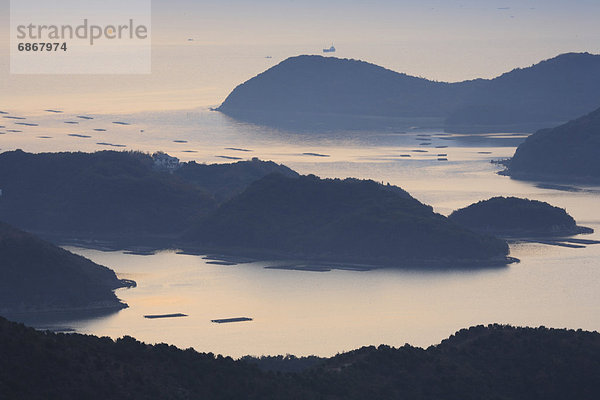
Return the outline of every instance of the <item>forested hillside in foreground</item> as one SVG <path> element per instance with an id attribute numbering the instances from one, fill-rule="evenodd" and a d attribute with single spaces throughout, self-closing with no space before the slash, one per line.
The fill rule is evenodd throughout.
<path id="1" fill-rule="evenodd" d="M 534 400 L 597 399 L 600 395 L 600 333 L 540 328 L 516 328 L 502 325 L 478 326 L 459 332 L 427 350 L 406 345 L 398 349 L 385 346 L 363 348 L 323 360 L 310 368 L 298 373 L 264 372 L 250 360 L 236 361 L 229 358 L 180 349 L 163 344 L 151 346 L 127 337 L 117 340 L 72 334 L 58 334 L 38 331 L 0 318 L 0 399 L 230 399 L 234 398 L 255 399 L 453 399 L 460 400 L 512 399 Z"/>

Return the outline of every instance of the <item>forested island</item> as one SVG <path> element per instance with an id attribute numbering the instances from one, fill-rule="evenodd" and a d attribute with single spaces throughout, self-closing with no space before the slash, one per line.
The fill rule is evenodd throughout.
<path id="1" fill-rule="evenodd" d="M 526 68 L 518 68 L 492 79 L 478 79 L 455 83 L 437 82 L 396 72 L 364 61 L 305 55 L 290 58 L 236 87 L 216 110 L 243 121 L 295 130 L 336 129 L 400 129 L 412 126 L 444 129 L 451 132 L 479 133 L 484 132 L 532 132 L 545 127 L 560 124 L 592 110 L 600 105 L 600 56 L 586 53 L 567 53 Z"/>
<path id="2" fill-rule="evenodd" d="M 117 310 L 127 307 L 116 296 L 113 291 L 118 288 L 136 285 L 131 281 L 118 279 L 113 271 L 97 264 L 85 258 L 55 246 L 36 237 L 0 221 L 0 315 L 56 311 Z"/>
<path id="3" fill-rule="evenodd" d="M 600 158 L 597 153 L 600 146 L 600 108 L 591 113 L 562 125 L 549 129 L 543 129 L 528 137 L 517 149 L 514 156 L 508 163 L 508 169 L 503 173 L 517 179 L 524 179 L 550 181 L 572 182 L 573 180 L 596 183 L 600 182 Z"/>
<path id="4" fill-rule="evenodd" d="M 103 151 L 91 153 L 74 152 L 33 154 L 18 150 L 0 153 L 0 219 L 57 241 L 72 239 L 106 240 L 123 244 L 164 246 L 200 219 L 216 209 L 220 202 L 240 192 L 253 181 L 273 172 L 294 176 L 298 174 L 286 167 L 256 159 L 231 164 L 211 165 L 184 163 L 163 153 L 149 154 L 138 152 Z"/>
<path id="5" fill-rule="evenodd" d="M 205 165 L 193 162 L 183 163 L 161 152 L 151 155 L 139 152 L 53 153 L 32 154 L 15 151 L 0 154 L 0 217 L 23 229 L 38 233 L 58 243 L 71 240 L 84 245 L 106 248 L 156 249 L 181 248 L 197 253 L 218 251 L 224 254 L 241 254 L 253 257 L 300 258 L 312 261 L 364 263 L 369 265 L 416 266 L 432 265 L 484 267 L 509 263 L 507 244 L 501 240 L 472 232 L 449 221 L 399 188 L 356 179 L 338 180 L 323 180 L 313 176 L 301 176 L 285 166 L 256 159 L 231 164 Z"/>
<path id="6" fill-rule="evenodd" d="M 280 358 L 278 363 L 269 362 L 270 371 L 262 369 L 266 359 L 245 358 L 239 361 L 209 353 L 198 353 L 192 349 L 182 350 L 165 344 L 147 345 L 127 336 L 117 340 L 77 334 L 60 334 L 38 331 L 0 318 L 0 394 L 6 398 L 33 399 L 43 398 L 80 399 L 188 399 L 192 398 L 227 399 L 400 399 L 421 400 L 446 399 L 479 400 L 491 399 L 530 400 L 597 399 L 600 394 L 600 334 L 593 332 L 540 328 L 519 328 L 503 325 L 478 326 L 462 330 L 437 345 L 424 349 L 408 345 L 398 348 L 384 346 L 363 348 L 324 359 L 297 359 L 293 357 Z M 299 372 L 281 372 L 292 369 Z"/>
<path id="7" fill-rule="evenodd" d="M 184 243 L 202 248 L 216 249 L 226 253 L 335 262 L 349 262 L 379 265 L 404 266 L 442 265 L 446 267 L 470 265 L 484 268 L 488 264 L 507 264 L 508 247 L 505 241 L 464 229 L 415 199 L 398 187 L 382 185 L 373 181 L 353 179 L 321 179 L 313 175 L 291 178 L 276 174 L 271 174 L 251 184 L 244 192 L 221 205 L 216 211 L 205 218 L 185 236 Z"/>
<path id="8" fill-rule="evenodd" d="M 574 235 L 581 233 L 593 233 L 592 229 L 578 226 L 573 218 L 563 209 L 541 201 L 509 197 L 496 197 L 470 205 L 465 208 L 454 211 L 448 218 L 452 221 L 469 229 L 479 232 L 502 236 L 520 237 L 533 236 L 537 237 Z"/>

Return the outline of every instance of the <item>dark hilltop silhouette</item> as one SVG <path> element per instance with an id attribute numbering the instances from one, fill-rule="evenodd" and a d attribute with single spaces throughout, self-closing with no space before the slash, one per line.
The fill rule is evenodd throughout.
<path id="1" fill-rule="evenodd" d="M 64 239 L 107 240 L 127 245 L 169 245 L 173 239 L 200 219 L 217 208 L 220 201 L 240 192 L 253 181 L 273 172 L 291 175 L 296 174 L 287 167 L 258 160 L 216 166 L 182 162 L 163 153 L 151 155 L 139 152 L 102 151 L 93 153 L 51 153 L 31 154 L 19 150 L 0 154 L 0 218 L 18 227 L 36 232 L 49 239 L 60 241 Z"/>
<path id="2" fill-rule="evenodd" d="M 119 301 L 113 292 L 114 289 L 136 285 L 131 281 L 118 279 L 112 270 L 94 263 L 86 258 L 76 255 L 2 222 L 0 222 L 0 315 L 56 311 L 117 310 L 124 308 L 125 304 Z"/>
<path id="3" fill-rule="evenodd" d="M 563 209 L 541 201 L 509 197 L 495 197 L 490 199 L 473 204 L 465 208 L 454 211 L 448 218 L 452 221 L 469 229 L 479 232 L 502 236 L 521 237 L 534 236 L 538 237 L 549 236 L 562 236 L 594 232 L 589 228 L 577 226 L 576 221 Z"/>
<path id="4" fill-rule="evenodd" d="M 178 230 L 178 226 L 217 206 L 210 194 L 167 173 L 154 169 L 154 162 L 151 156 L 144 153 L 107 151 L 92 153 L 47 153 L 33 154 L 20 151 L 0 153 L 0 186 L 2 193 L 0 200 L 0 218 L 14 225 L 40 234 L 70 238 L 82 238 L 131 237 L 147 235 L 172 235 Z"/>
<path id="5" fill-rule="evenodd" d="M 433 212 L 431 207 L 421 203 L 400 188 L 369 181 L 353 179 L 340 180 L 320 179 L 313 175 L 292 178 L 271 174 L 253 183 L 241 194 L 224 203 L 187 234 L 185 243 L 235 254 L 335 262 L 345 262 L 406 267 L 441 266 L 447 268 L 466 266 L 483 268 L 492 264 L 506 264 L 508 251 L 507 243 L 493 237 L 474 233 L 455 224 L 443 216 Z"/>
<path id="6" fill-rule="evenodd" d="M 600 108 L 591 113 L 560 126 L 550 129 L 543 129 L 528 137 L 517 149 L 513 158 L 509 162 L 506 174 L 518 179 L 525 179 L 573 182 L 573 180 L 592 181 L 596 182 L 600 181 Z"/>
<path id="7" fill-rule="evenodd" d="M 299 177 L 298 173 L 283 165 L 279 165 L 271 161 L 261 161 L 255 158 L 249 161 L 241 161 L 230 164 L 199 164 L 193 161 L 184 164 L 174 173 L 186 181 L 195 184 L 203 188 L 212 194 L 218 202 L 229 199 L 243 191 L 250 184 L 272 173 L 277 173 L 289 177 Z"/>
<path id="8" fill-rule="evenodd" d="M 544 127 L 563 123 L 597 107 L 600 103 L 600 56 L 586 53 L 567 53 L 526 68 L 519 68 L 492 79 L 479 79 L 455 83 L 436 82 L 395 72 L 367 62 L 329 57 L 303 55 L 290 58 L 236 87 L 217 110 L 234 118 L 255 123 L 297 130 L 332 129 L 384 129 L 410 126 L 441 127 L 454 132 L 531 132 Z"/>
<path id="9" fill-rule="evenodd" d="M 110 338 L 36 331 L 0 317 L 0 394 L 6 399 L 38 399 L 42 398 L 79 399 L 298 399 L 401 399 L 422 400 L 445 399 L 478 400 L 504 399 L 517 400 L 561 400 L 565 399 L 594 400 L 600 396 L 600 333 L 540 328 L 516 328 L 504 325 L 478 326 L 462 330 L 437 345 L 424 349 L 407 345 L 397 349 L 388 346 L 366 347 L 325 359 L 313 357 L 297 358 L 292 356 L 255 359 L 248 357 L 238 361 L 209 353 L 198 353 L 192 349 L 182 350 L 165 344 L 147 345 L 127 336 L 114 341 Z"/>

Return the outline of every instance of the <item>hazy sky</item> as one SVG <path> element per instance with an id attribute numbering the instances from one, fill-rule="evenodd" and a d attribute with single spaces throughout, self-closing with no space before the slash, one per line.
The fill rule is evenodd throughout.
<path id="1" fill-rule="evenodd" d="M 36 77 L 10 76 L 8 72 L 8 0 L 1 0 L 0 18 L 2 41 L 2 56 L 0 63 L 0 107 L 23 106 L 34 93 L 39 97 L 54 95 L 58 87 L 62 88 L 60 99 L 63 103 L 104 109 L 109 103 L 119 109 L 185 108 L 218 104 L 234 86 L 287 57 L 305 53 L 318 53 L 333 42 L 339 50 L 335 56 L 362 59 L 398 71 L 443 81 L 457 81 L 479 77 L 492 77 L 517 67 L 523 67 L 568 51 L 600 53 L 600 0 L 462 1 L 376 1 L 254 0 L 194 1 L 190 0 L 152 1 L 153 74 L 144 77 L 103 76 L 97 77 Z M 266 55 L 274 57 L 265 62 Z"/>
<path id="2" fill-rule="evenodd" d="M 568 42 L 588 46 L 590 42 L 599 38 L 598 18 L 600 14 L 600 2 L 588 0 L 566 1 L 562 0 L 528 1 L 388 1 L 384 0 L 366 1 L 271 1 L 267 0 L 203 2 L 183 0 L 169 2 L 153 1 L 156 28 L 174 33 L 189 31 L 202 35 L 205 41 L 215 43 L 267 43 L 271 44 L 292 43 L 301 44 L 314 40 L 333 40 L 369 43 L 375 46 L 400 44 L 407 41 L 456 40 L 467 42 L 482 42 L 499 43 L 516 38 L 525 39 L 524 43 L 514 43 L 518 48 L 530 43 L 548 41 Z M 178 24 L 169 26 L 175 19 Z"/>

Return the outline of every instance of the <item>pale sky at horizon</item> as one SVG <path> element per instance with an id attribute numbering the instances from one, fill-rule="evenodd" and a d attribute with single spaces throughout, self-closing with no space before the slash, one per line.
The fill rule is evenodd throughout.
<path id="1" fill-rule="evenodd" d="M 253 1 L 229 0 L 224 1 L 152 0 L 153 75 L 149 76 L 30 76 L 10 76 L 8 52 L 9 0 L 0 0 L 1 57 L 0 62 L 0 105 L 5 108 L 16 102 L 23 106 L 27 97 L 53 95 L 60 86 L 66 104 L 99 104 L 102 110 L 107 106 L 106 96 L 112 95 L 111 104 L 120 109 L 141 108 L 131 103 L 147 93 L 150 108 L 161 107 L 170 108 L 215 105 L 235 86 L 287 57 L 302 54 L 318 54 L 333 42 L 339 50 L 334 56 L 364 60 L 398 71 L 431 79 L 451 82 L 477 78 L 491 78 L 518 67 L 525 67 L 565 52 L 581 52 L 600 53 L 600 1 L 529 0 L 523 1 L 394 1 L 386 0 L 364 1 L 329 1 L 325 3 L 314 0 L 294 1 L 257 0 Z M 266 55 L 273 57 L 269 64 L 264 59 Z"/>

